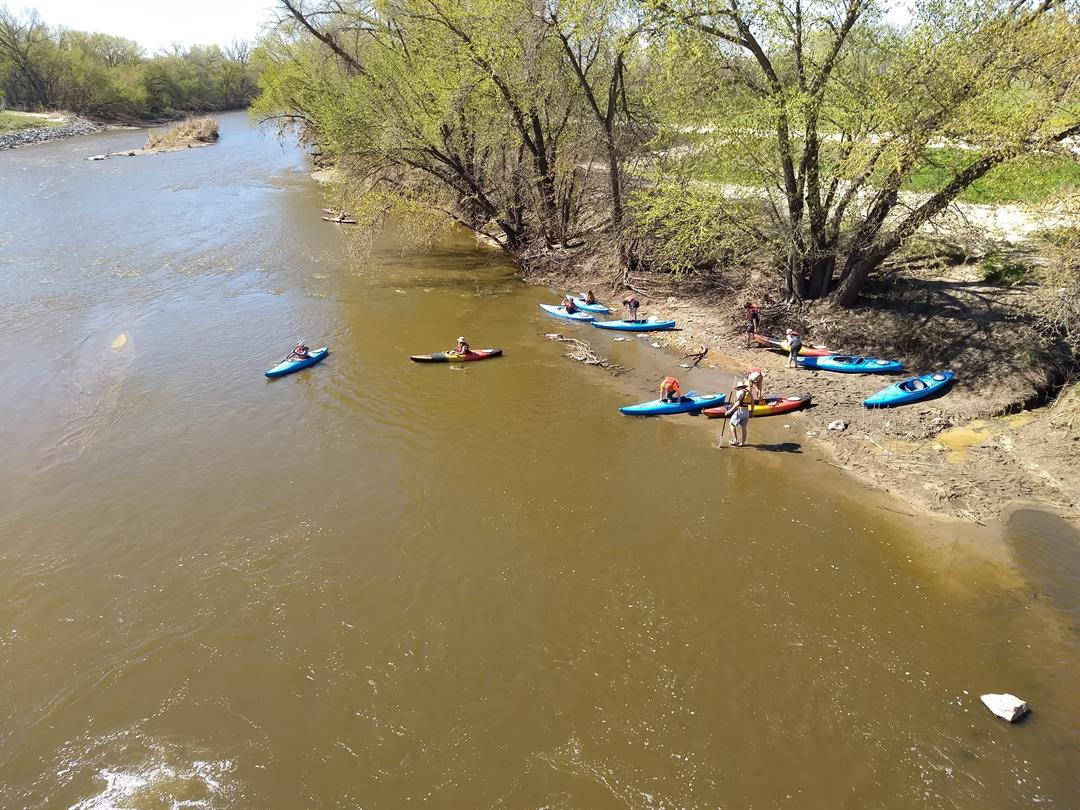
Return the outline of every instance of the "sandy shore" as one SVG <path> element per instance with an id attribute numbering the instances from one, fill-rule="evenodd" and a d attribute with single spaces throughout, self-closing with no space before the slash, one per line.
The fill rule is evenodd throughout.
<path id="1" fill-rule="evenodd" d="M 959 373 L 964 379 L 942 398 L 899 408 L 868 411 L 861 400 L 896 380 L 891 377 L 829 373 L 788 368 L 785 355 L 760 348 L 747 348 L 745 334 L 731 319 L 731 302 L 722 305 L 713 298 L 670 294 L 665 289 L 636 294 L 642 302 L 642 315 L 676 318 L 680 329 L 651 335 L 663 348 L 682 355 L 709 348 L 705 366 L 743 375 L 750 366 L 764 369 L 767 394 L 812 394 L 814 404 L 804 411 L 779 417 L 804 441 L 822 449 L 831 465 L 842 469 L 860 483 L 884 490 L 902 499 L 911 517 L 923 511 L 984 525 L 1002 520 L 1011 504 L 1038 502 L 1080 525 L 1080 395 L 1075 387 L 1050 405 L 1028 411 L 1016 406 L 1029 394 L 1030 379 L 989 396 L 990 383 L 977 377 L 975 362 Z M 617 303 L 622 293 L 596 277 L 530 276 L 529 282 L 559 289 L 593 289 L 601 300 Z M 838 352 L 871 352 L 872 346 L 837 346 Z M 828 430 L 827 425 L 839 419 L 847 424 L 845 431 Z M 783 329 L 775 323 L 760 331 L 782 335 Z M 911 375 L 929 371 L 917 361 L 910 367 Z M 752 421 L 749 443 L 754 441 Z"/>

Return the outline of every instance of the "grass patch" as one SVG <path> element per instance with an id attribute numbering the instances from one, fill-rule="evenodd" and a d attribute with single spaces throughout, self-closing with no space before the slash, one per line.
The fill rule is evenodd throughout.
<path id="1" fill-rule="evenodd" d="M 149 133 L 146 148 L 159 150 L 174 147 L 180 147 L 200 143 L 215 143 L 219 138 L 218 123 L 212 116 L 185 119 L 162 133 Z"/>
<path id="2" fill-rule="evenodd" d="M 1029 273 L 1029 268 L 1023 263 L 1007 259 L 996 254 L 991 254 L 980 262 L 984 280 L 990 283 L 1005 286 L 1012 286 L 1027 280 Z"/>
<path id="3" fill-rule="evenodd" d="M 0 134 L 11 134 L 33 129 L 52 128 L 62 126 L 62 122 L 53 121 L 37 116 L 17 111 L 7 110 L 0 113 Z"/>
<path id="4" fill-rule="evenodd" d="M 1080 162 L 1058 155 L 1029 155 L 996 167 L 961 193 L 958 199 L 967 202 L 988 204 L 997 203 L 1033 203 L 1042 202 L 1054 194 L 1069 189 L 1080 189 Z M 926 151 L 926 163 L 905 180 L 903 188 L 909 191 L 932 193 L 944 187 L 955 173 L 975 159 L 975 154 L 961 150 L 941 148 Z"/>

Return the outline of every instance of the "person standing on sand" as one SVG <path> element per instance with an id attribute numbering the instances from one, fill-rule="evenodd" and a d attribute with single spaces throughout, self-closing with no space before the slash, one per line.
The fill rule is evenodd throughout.
<path id="1" fill-rule="evenodd" d="M 737 383 L 728 398 L 730 416 L 729 420 L 732 428 L 732 437 L 728 444 L 739 447 L 746 445 L 747 433 L 747 426 L 750 416 L 749 402 L 751 398 L 748 384 L 744 381 Z"/>
<path id="2" fill-rule="evenodd" d="M 790 328 L 786 330 L 786 341 L 788 344 L 789 355 L 788 362 L 788 367 L 799 368 L 797 360 L 802 348 L 802 342 L 798 333 Z"/>
<path id="3" fill-rule="evenodd" d="M 746 342 L 746 347 L 749 348 L 752 342 L 751 336 L 757 332 L 760 324 L 759 308 L 748 300 L 745 305 L 746 323 L 745 322 Z"/>

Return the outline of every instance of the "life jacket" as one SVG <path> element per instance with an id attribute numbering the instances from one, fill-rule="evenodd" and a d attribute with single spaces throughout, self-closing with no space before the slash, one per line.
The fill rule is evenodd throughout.
<path id="1" fill-rule="evenodd" d="M 298 344 L 294 350 L 294 354 L 302 357 L 306 355 L 309 351 L 309 347 L 301 344 Z"/>
<path id="2" fill-rule="evenodd" d="M 462 355 L 469 354 L 471 350 L 467 343 L 458 343 L 455 348 L 455 352 Z"/>
<path id="3" fill-rule="evenodd" d="M 575 303 L 572 299 L 567 299 L 564 305 L 564 309 L 568 314 L 572 314 L 576 313 L 579 309 Z"/>
<path id="4" fill-rule="evenodd" d="M 660 387 L 661 394 L 669 393 L 674 393 L 681 394 L 681 388 L 678 380 L 671 376 L 665 377 Z"/>
<path id="5" fill-rule="evenodd" d="M 733 401 L 730 407 L 732 411 L 741 407 L 749 407 L 750 394 L 748 388 L 736 388 Z"/>

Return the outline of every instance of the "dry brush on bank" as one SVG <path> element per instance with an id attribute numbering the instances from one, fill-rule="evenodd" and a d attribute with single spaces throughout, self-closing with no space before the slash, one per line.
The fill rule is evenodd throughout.
<path id="1" fill-rule="evenodd" d="M 162 151 L 175 148 L 181 148 L 191 145 L 206 145 L 216 142 L 219 137 L 219 128 L 217 120 L 211 117 L 187 118 L 161 133 L 150 132 L 145 149 L 149 151 Z"/>

